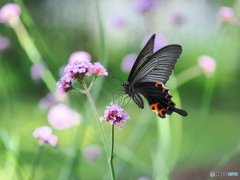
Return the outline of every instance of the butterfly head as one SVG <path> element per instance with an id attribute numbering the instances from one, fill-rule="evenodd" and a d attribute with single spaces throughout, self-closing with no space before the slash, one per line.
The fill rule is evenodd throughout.
<path id="1" fill-rule="evenodd" d="M 125 91 L 126 94 L 130 94 L 129 82 L 122 82 L 121 85 L 122 86 L 124 87 Z"/>

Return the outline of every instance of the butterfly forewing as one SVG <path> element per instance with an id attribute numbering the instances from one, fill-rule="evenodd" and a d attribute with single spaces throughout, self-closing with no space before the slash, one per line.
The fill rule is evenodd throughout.
<path id="1" fill-rule="evenodd" d="M 154 44 L 155 34 L 151 36 L 151 37 L 146 44 L 140 53 L 135 62 L 130 73 L 128 80 L 128 82 L 132 81 L 132 80 L 134 76 L 135 73 L 136 75 L 136 72 L 140 67 L 148 58 L 148 57 L 152 55 L 153 53 Z"/>
<path id="2" fill-rule="evenodd" d="M 182 51 L 182 50 L 181 46 L 177 45 L 170 45 L 161 49 L 148 58 L 140 67 L 136 72 L 135 75 L 134 82 L 139 82 L 137 81 L 144 82 L 150 82 L 148 81 L 155 82 L 160 82 L 164 84 L 168 81 L 169 77 L 171 74 L 173 69 L 174 69 L 176 62 L 180 55 Z"/>

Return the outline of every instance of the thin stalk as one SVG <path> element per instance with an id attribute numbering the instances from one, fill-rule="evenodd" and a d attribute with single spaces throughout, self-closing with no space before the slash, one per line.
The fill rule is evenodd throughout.
<path id="1" fill-rule="evenodd" d="M 115 175 L 113 162 L 114 154 L 113 156 L 114 150 L 114 125 L 113 123 L 111 130 L 112 131 L 111 136 L 111 150 L 110 159 L 109 159 L 112 169 L 112 175 L 111 173 L 112 177 L 110 177 L 114 180 L 115 179 Z"/>
<path id="2" fill-rule="evenodd" d="M 31 177 L 28 179 L 33 180 L 34 180 L 36 170 L 42 156 L 43 150 L 44 150 L 44 146 L 39 146 L 39 147 L 35 155 L 32 166 Z"/>
<path id="3" fill-rule="evenodd" d="M 26 53 L 29 58 L 29 59 L 33 64 L 36 63 L 44 63 L 42 59 L 43 59 L 40 53 L 34 43 L 23 24 L 20 20 L 21 19 L 18 19 L 14 21 L 9 21 L 10 26 L 12 27 L 15 32 L 22 47 Z M 55 88 L 56 81 L 53 76 L 49 69 L 45 66 L 42 78 L 43 81 L 46 85 L 49 90 L 53 93 L 55 92 L 56 86 Z"/>
<path id="4" fill-rule="evenodd" d="M 106 152 L 108 159 L 110 159 L 111 159 L 111 154 L 113 153 L 111 153 L 108 145 L 106 136 L 102 126 L 99 119 L 99 115 L 96 109 L 94 102 L 90 93 L 89 94 L 89 89 L 88 89 L 86 84 L 84 80 L 82 83 L 82 84 L 85 90 L 85 92 L 89 101 L 89 102 L 94 113 L 95 118 L 97 122 L 99 128 L 103 141 Z M 115 179 L 115 176 L 113 164 L 108 160 L 109 168 L 110 168 L 110 172 L 112 179 L 113 180 Z"/>

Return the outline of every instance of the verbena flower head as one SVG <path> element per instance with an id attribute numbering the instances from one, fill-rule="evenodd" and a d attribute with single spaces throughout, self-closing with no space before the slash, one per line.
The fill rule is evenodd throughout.
<path id="1" fill-rule="evenodd" d="M 73 82 L 77 82 L 80 84 L 84 84 L 83 80 L 85 76 L 90 76 L 92 75 L 96 77 L 101 76 L 108 75 L 107 71 L 106 70 L 100 63 L 101 62 L 97 62 L 93 64 L 90 62 L 91 58 L 91 57 L 88 53 L 83 51 L 81 51 L 73 53 L 69 60 L 69 64 L 65 67 L 65 69 L 63 73 L 63 77 L 61 78 L 57 84 L 57 88 L 59 93 L 62 94 L 66 94 L 69 90 L 73 89 L 78 90 L 75 88 L 73 88 L 72 84 Z"/>
<path id="2" fill-rule="evenodd" d="M 48 120 L 52 127 L 53 127 L 58 130 L 62 130 L 70 128 L 79 124 L 81 119 L 79 114 L 78 113 L 67 106 L 63 104 L 58 104 L 53 106 L 52 106 L 48 113 Z"/>
<path id="3" fill-rule="evenodd" d="M 73 53 L 72 53 L 69 59 L 69 63 L 70 63 L 76 60 L 82 61 L 86 61 L 90 62 L 91 60 L 91 56 L 88 52 L 82 51 L 77 51 Z"/>
<path id="4" fill-rule="evenodd" d="M 104 67 L 99 63 L 101 62 L 95 62 L 94 64 L 89 67 L 89 73 L 95 76 L 102 76 L 106 75 L 107 77 L 108 73 Z"/>
<path id="5" fill-rule="evenodd" d="M 119 127 L 119 130 L 123 129 L 122 128 L 122 124 L 123 126 L 126 122 L 126 120 L 130 119 L 130 118 L 127 113 L 126 113 L 124 109 L 123 109 L 118 105 L 117 105 L 112 102 L 111 101 L 110 106 L 107 106 L 107 110 L 105 110 L 105 112 L 104 116 L 100 117 L 101 122 L 102 121 L 106 121 L 110 123 L 108 124 L 113 124 Z"/>
<path id="6" fill-rule="evenodd" d="M 124 57 L 121 64 L 121 67 L 124 72 L 129 73 L 132 68 L 132 67 L 134 63 L 137 58 L 138 55 L 134 53 L 130 54 L 129 54 Z"/>
<path id="7" fill-rule="evenodd" d="M 19 6 L 17 4 L 11 3 L 9 3 L 5 5 L 0 9 L 0 22 L 4 23 L 14 18 L 19 18 L 20 14 L 21 14 L 21 10 Z"/>
<path id="8" fill-rule="evenodd" d="M 65 77 L 71 78 L 77 80 L 77 81 L 81 81 L 82 80 L 84 76 L 89 76 L 91 75 L 88 70 L 92 64 L 91 63 L 87 61 L 76 60 L 72 62 L 67 65 L 64 72 L 65 73 Z"/>
<path id="9" fill-rule="evenodd" d="M 39 138 L 39 144 L 42 145 L 48 144 L 52 146 L 56 146 L 58 141 L 58 137 L 57 136 L 52 134 L 52 130 L 51 128 L 47 126 L 43 126 L 43 127 L 36 128 L 34 132 L 33 131 L 33 136 L 37 138 Z"/>
<path id="10" fill-rule="evenodd" d="M 57 84 L 57 89 L 60 95 L 61 94 L 65 94 L 70 90 L 72 89 L 72 85 L 71 78 L 67 77 L 62 77 Z"/>
<path id="11" fill-rule="evenodd" d="M 228 7 L 224 7 L 226 6 L 222 7 L 221 7 L 219 11 L 219 17 L 222 22 L 226 22 L 233 23 L 235 20 L 234 10 L 232 8 Z"/>
<path id="12" fill-rule="evenodd" d="M 201 56 L 198 59 L 198 64 L 201 69 L 207 74 L 210 74 L 214 72 L 216 68 L 216 64 L 215 60 L 212 57 L 205 55 Z"/>

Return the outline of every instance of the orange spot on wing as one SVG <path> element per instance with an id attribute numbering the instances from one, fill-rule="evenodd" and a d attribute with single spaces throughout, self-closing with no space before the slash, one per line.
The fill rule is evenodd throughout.
<path id="1" fill-rule="evenodd" d="M 159 87 L 159 85 L 163 87 L 163 84 L 161 83 L 155 83 L 155 86 L 158 87 Z"/>
<path id="2" fill-rule="evenodd" d="M 163 112 L 167 110 L 168 109 L 159 109 L 159 103 L 154 103 L 156 104 L 152 104 L 151 103 L 150 108 L 158 114 L 161 114 L 159 115 L 164 116 L 163 113 Z M 169 107 L 168 106 L 168 108 L 169 108 Z"/>
<path id="3" fill-rule="evenodd" d="M 163 87 L 162 92 L 168 91 L 168 89 L 164 88 Z"/>

